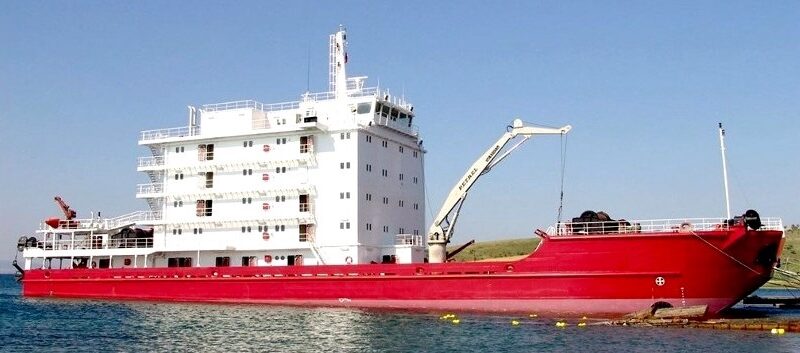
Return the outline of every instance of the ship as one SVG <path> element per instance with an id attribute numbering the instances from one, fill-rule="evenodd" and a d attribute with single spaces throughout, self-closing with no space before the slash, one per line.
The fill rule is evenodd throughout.
<path id="1" fill-rule="evenodd" d="M 64 216 L 45 219 L 33 236 L 21 236 L 16 245 L 25 263 L 15 264 L 24 297 L 81 298 L 175 302 L 196 302 L 404 309 L 438 311 L 527 312 L 561 315 L 618 315 L 648 308 L 705 306 L 707 315 L 718 315 L 767 282 L 779 264 L 784 238 L 782 221 L 749 210 L 740 216 L 647 220 L 614 220 L 604 212 L 588 212 L 533 233 L 540 238 L 537 248 L 521 259 L 465 262 L 452 261 L 459 249 L 448 251 L 458 215 L 472 185 L 533 136 L 565 136 L 573 127 L 540 127 L 515 119 L 497 141 L 457 181 L 425 234 L 424 149 L 412 103 L 379 87 L 365 87 L 367 76 L 347 77 L 347 35 L 343 27 L 329 36 L 329 88 L 323 93 L 303 93 L 298 101 L 268 104 L 247 100 L 188 107 L 188 124 L 182 127 L 142 131 L 137 142 L 151 153 L 138 159 L 137 168 L 151 182 L 137 185 L 136 197 L 147 202 L 149 209 L 106 219 L 97 213 L 83 219 L 60 197 L 54 198 Z"/>

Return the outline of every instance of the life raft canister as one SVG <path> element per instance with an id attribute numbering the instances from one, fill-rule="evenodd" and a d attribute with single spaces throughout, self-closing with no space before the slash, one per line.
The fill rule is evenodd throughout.
<path id="1" fill-rule="evenodd" d="M 262 239 L 265 240 L 269 240 L 270 238 L 270 236 L 268 232 L 263 232 L 262 235 Z"/>

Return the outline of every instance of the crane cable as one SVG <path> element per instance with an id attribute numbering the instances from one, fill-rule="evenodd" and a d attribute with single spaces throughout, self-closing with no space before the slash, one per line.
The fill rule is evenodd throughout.
<path id="1" fill-rule="evenodd" d="M 560 197 L 558 211 L 556 227 L 556 234 L 560 233 L 561 224 L 564 199 L 564 184 L 565 174 L 566 158 L 567 144 L 568 138 L 563 132 L 560 136 L 561 140 L 561 156 L 560 187 Z"/>

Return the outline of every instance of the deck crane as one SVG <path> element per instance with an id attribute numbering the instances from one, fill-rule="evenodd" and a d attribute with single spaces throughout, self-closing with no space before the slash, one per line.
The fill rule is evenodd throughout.
<path id="1" fill-rule="evenodd" d="M 69 205 L 66 204 L 60 196 L 55 196 L 54 199 L 57 204 L 64 214 L 66 220 L 71 220 L 77 217 L 76 211 L 72 210 Z"/>
<path id="2" fill-rule="evenodd" d="M 569 125 L 558 128 L 531 126 L 524 125 L 520 119 L 515 119 L 504 134 L 482 155 L 472 165 L 461 178 L 459 182 L 453 187 L 433 221 L 428 233 L 428 257 L 430 263 L 441 263 L 446 261 L 447 257 L 446 247 L 452 237 L 454 227 L 464 202 L 470 189 L 479 177 L 487 173 L 497 164 L 534 135 L 565 135 L 573 128 Z M 520 141 L 502 153 L 500 153 L 509 142 L 519 136 L 523 137 Z"/>
<path id="3" fill-rule="evenodd" d="M 79 224 L 77 220 L 75 220 L 77 213 L 59 196 L 55 196 L 54 200 L 64 215 L 65 219 L 63 220 L 56 217 L 49 218 L 45 220 L 45 224 L 46 224 L 53 228 L 76 228 Z"/>

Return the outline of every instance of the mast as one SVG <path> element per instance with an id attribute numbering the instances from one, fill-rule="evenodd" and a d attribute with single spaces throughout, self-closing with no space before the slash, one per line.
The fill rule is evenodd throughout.
<path id="1" fill-rule="evenodd" d="M 727 171 L 725 147 L 724 136 L 725 138 L 725 131 L 723 128 L 722 123 L 719 123 L 719 134 L 720 144 L 722 159 L 723 172 L 724 186 L 725 197 L 726 209 L 726 219 L 731 219 L 728 179 Z"/>
<path id="2" fill-rule="evenodd" d="M 347 93 L 347 86 L 346 65 L 348 60 L 346 50 L 347 43 L 346 36 L 346 31 L 341 25 L 339 29 L 335 34 L 330 35 L 329 62 L 329 90 L 335 93 L 336 98 L 346 97 Z"/>

